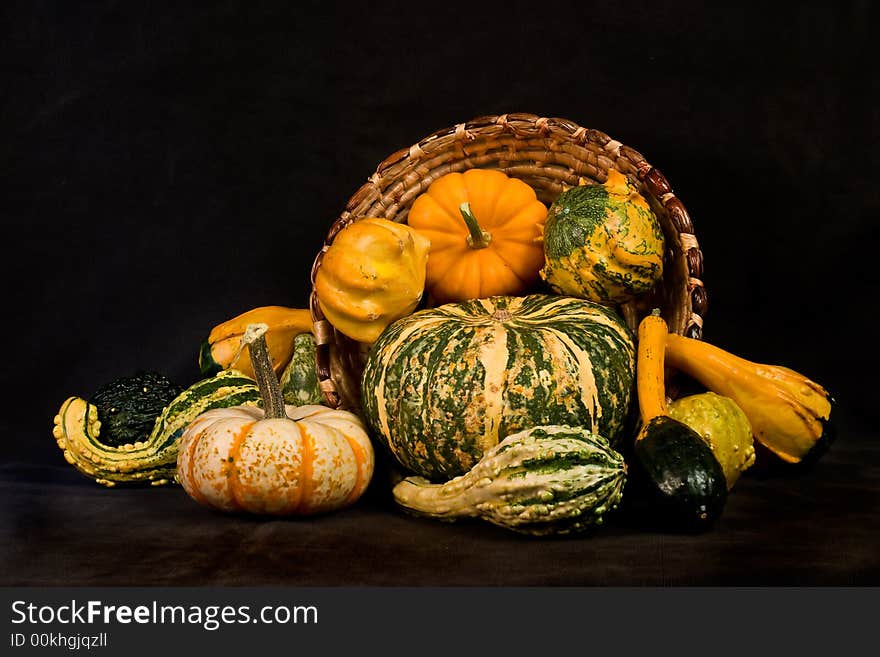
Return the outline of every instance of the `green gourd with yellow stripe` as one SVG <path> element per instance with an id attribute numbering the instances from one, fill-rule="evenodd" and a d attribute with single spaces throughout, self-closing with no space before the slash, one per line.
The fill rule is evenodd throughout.
<path id="1" fill-rule="evenodd" d="M 129 422 L 115 431 L 110 411 L 125 407 L 129 418 L 142 419 L 148 402 L 154 405 L 154 399 L 144 400 L 145 395 L 135 396 L 128 390 L 125 396 L 118 395 L 113 408 L 108 408 L 107 404 L 98 405 L 78 396 L 71 396 L 64 402 L 54 420 L 53 435 L 67 462 L 86 476 L 101 484 L 111 487 L 117 484 L 144 483 L 159 485 L 175 483 L 179 440 L 185 428 L 200 414 L 210 409 L 239 405 L 257 405 L 260 401 L 259 390 L 254 380 L 235 370 L 224 370 L 218 374 L 195 383 L 181 392 L 164 406 L 151 424 L 151 430 L 146 430 L 143 422 Z M 124 443 L 117 438 L 121 434 L 126 436 Z"/>
<path id="2" fill-rule="evenodd" d="M 613 310 L 587 300 L 551 295 L 538 294 L 521 297 L 501 296 L 443 305 L 414 313 L 391 324 L 372 346 L 367 357 L 361 387 L 363 413 L 373 434 L 386 445 L 405 468 L 430 480 L 444 480 L 466 473 L 502 438 L 531 427 L 543 425 L 565 425 L 583 427 L 616 443 L 626 422 L 634 376 L 634 338 L 622 320 Z"/>
<path id="3" fill-rule="evenodd" d="M 554 291 L 611 305 L 627 302 L 651 290 L 663 275 L 664 235 L 658 219 L 647 201 L 624 175 L 612 169 L 603 185 L 585 185 L 573 187 L 563 192 L 550 208 L 543 234 L 545 262 L 540 275 Z"/>

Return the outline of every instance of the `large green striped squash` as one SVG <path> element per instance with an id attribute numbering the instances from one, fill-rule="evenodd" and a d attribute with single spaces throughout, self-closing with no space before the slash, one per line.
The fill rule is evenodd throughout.
<path id="1" fill-rule="evenodd" d="M 647 202 L 625 176 L 611 169 L 605 184 L 573 187 L 561 194 L 550 208 L 544 230 L 545 263 L 541 275 L 553 290 L 561 294 L 586 298 L 600 303 L 613 304 L 623 303 L 651 290 L 663 275 L 664 235 L 658 219 Z"/>
<path id="2" fill-rule="evenodd" d="M 634 339 L 617 313 L 587 300 L 551 295 L 532 295 L 523 297 L 495 297 L 444 305 L 414 313 L 390 325 L 370 348 L 364 371 L 361 389 L 363 411 L 371 432 L 387 445 L 401 464 L 416 474 L 436 481 L 464 474 L 503 437 L 537 425 L 578 425 L 614 441 L 626 422 L 634 373 Z"/>

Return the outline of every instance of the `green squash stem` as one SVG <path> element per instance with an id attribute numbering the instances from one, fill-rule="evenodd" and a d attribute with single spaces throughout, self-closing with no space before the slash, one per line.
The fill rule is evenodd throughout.
<path id="1" fill-rule="evenodd" d="M 461 204 L 459 208 L 463 218 L 471 234 L 467 237 L 467 243 L 470 248 L 479 249 L 488 247 L 491 240 L 491 234 L 481 228 L 476 218 L 471 211 L 469 203 L 467 202 Z"/>
<path id="2" fill-rule="evenodd" d="M 263 402 L 266 419 L 287 418 L 283 396 L 277 377 L 273 370 L 265 337 L 268 327 L 266 323 L 255 323 L 247 326 L 242 339 L 242 346 L 247 345 L 250 352 L 251 362 Z"/>

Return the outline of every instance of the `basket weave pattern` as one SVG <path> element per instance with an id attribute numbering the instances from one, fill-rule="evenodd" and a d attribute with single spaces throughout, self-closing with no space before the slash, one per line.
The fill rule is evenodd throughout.
<path id="1" fill-rule="evenodd" d="M 703 257 L 688 213 L 661 172 L 646 161 L 642 154 L 597 130 L 584 128 L 569 120 L 525 114 L 506 114 L 481 117 L 435 132 L 415 144 L 389 155 L 349 200 L 340 216 L 334 221 L 312 266 L 310 306 L 316 334 L 318 378 L 327 404 L 334 407 L 358 408 L 360 374 L 368 345 L 358 344 L 336 331 L 322 314 L 313 283 L 325 253 L 340 230 L 363 217 L 378 217 L 405 223 L 411 204 L 436 180 L 446 174 L 474 168 L 494 168 L 529 184 L 548 207 L 565 189 L 583 183 L 603 183 L 610 168 L 623 173 L 649 202 L 661 223 L 667 241 L 663 278 L 652 293 L 619 309 L 633 331 L 642 316 L 657 306 L 673 332 L 700 339 L 708 299 L 702 279 Z"/>

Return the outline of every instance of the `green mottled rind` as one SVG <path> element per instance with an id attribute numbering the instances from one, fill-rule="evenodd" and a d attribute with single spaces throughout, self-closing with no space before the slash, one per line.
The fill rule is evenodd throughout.
<path id="1" fill-rule="evenodd" d="M 574 251 L 583 248 L 594 233 L 605 228 L 607 208 L 617 209 L 619 205 L 612 202 L 607 189 L 601 185 L 586 185 L 573 187 L 562 193 L 552 205 L 547 218 L 549 225 L 545 225 L 544 247 L 546 255 L 552 259 L 570 255 Z"/>
<path id="2" fill-rule="evenodd" d="M 739 406 L 730 398 L 709 391 L 702 393 L 684 396 L 669 404 L 669 415 L 693 429 L 708 445 L 723 469 L 729 490 L 733 487 L 741 473 L 753 465 L 756 457 L 751 427 L 748 418 Z"/>
<path id="3" fill-rule="evenodd" d="M 626 477 L 624 459 L 605 439 L 582 428 L 562 426 L 539 426 L 509 436 L 488 452 L 470 471 L 443 484 L 431 484 L 422 477 L 410 477 L 396 485 L 393 491 L 396 502 L 412 513 L 447 520 L 475 517 L 521 533 L 539 535 L 575 533 L 602 524 L 604 515 L 617 507 L 621 500 Z"/>
<path id="4" fill-rule="evenodd" d="M 626 420 L 634 374 L 634 343 L 632 335 L 618 315 L 603 306 L 586 300 L 550 295 L 532 295 L 525 297 L 498 297 L 445 305 L 411 314 L 388 327 L 370 349 L 361 384 L 362 407 L 371 432 L 387 445 L 400 463 L 414 473 L 437 481 L 464 474 L 503 437 L 537 425 L 580 425 L 615 442 Z"/>
<path id="5" fill-rule="evenodd" d="M 171 401 L 184 389 L 161 373 L 146 371 L 105 383 L 99 388 L 91 398 L 90 403 L 96 406 L 102 423 L 101 430 L 103 443 L 115 447 L 139 441 L 150 432 L 157 418 L 167 404 Z"/>
<path id="6" fill-rule="evenodd" d="M 101 423 L 97 407 L 75 397 L 67 399 L 56 418 L 55 436 L 65 453 L 65 458 L 80 471 L 101 483 L 111 485 L 118 483 L 151 482 L 155 484 L 176 482 L 176 468 L 179 439 L 187 425 L 202 413 L 210 409 L 242 405 L 260 405 L 261 399 L 256 382 L 235 370 L 226 370 L 213 377 L 198 381 L 174 398 L 156 419 L 151 433 L 141 441 L 116 447 L 103 443 L 100 436 Z"/>
<path id="7" fill-rule="evenodd" d="M 212 346 L 210 342 L 206 340 L 202 342 L 200 349 L 198 361 L 201 372 L 203 376 L 211 376 L 223 370 L 221 365 L 214 360 L 212 353 Z"/>
<path id="8" fill-rule="evenodd" d="M 324 398 L 319 386 L 316 365 L 316 341 L 311 333 L 303 333 L 295 336 L 293 354 L 280 379 L 280 385 L 285 402 L 292 405 L 317 405 L 324 404 Z"/>
<path id="9" fill-rule="evenodd" d="M 556 292 L 586 298 L 600 302 L 621 303 L 649 291 L 662 276 L 662 261 L 664 249 L 664 236 L 659 221 L 648 205 L 628 201 L 626 195 L 610 193 L 604 185 L 587 185 L 574 187 L 562 193 L 550 208 L 544 230 L 545 264 L 541 275 Z M 632 217 L 639 218 L 634 226 Z M 636 188 L 628 186 L 634 193 Z"/>
<path id="10" fill-rule="evenodd" d="M 150 439 L 162 445 L 178 442 L 185 428 L 199 415 L 208 410 L 243 405 L 261 405 L 262 401 L 256 381 L 231 368 L 223 371 L 212 377 L 197 382 L 188 388 L 170 403 L 156 421 Z"/>
<path id="11" fill-rule="evenodd" d="M 655 518 L 671 526 L 692 529 L 708 528 L 721 514 L 726 502 L 728 492 L 724 472 L 707 443 L 690 427 L 668 416 L 658 416 L 649 421 L 641 430 L 634 446 L 635 457 L 648 483 L 655 507 L 654 512 Z"/>

